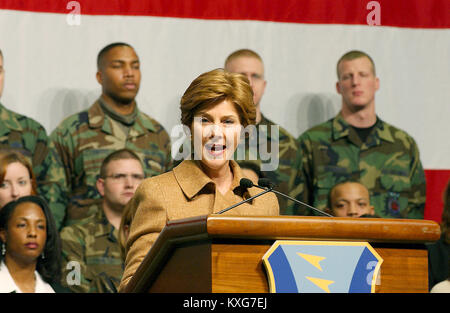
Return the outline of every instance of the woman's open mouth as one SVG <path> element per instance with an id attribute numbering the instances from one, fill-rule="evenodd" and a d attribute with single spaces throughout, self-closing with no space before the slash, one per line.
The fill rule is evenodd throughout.
<path id="1" fill-rule="evenodd" d="M 226 145 L 215 143 L 213 144 L 205 144 L 205 148 L 209 155 L 215 158 L 221 157 L 226 151 Z"/>

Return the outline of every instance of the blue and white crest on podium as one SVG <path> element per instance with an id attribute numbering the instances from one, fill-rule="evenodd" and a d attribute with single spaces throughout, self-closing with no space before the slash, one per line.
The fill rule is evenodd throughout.
<path id="1" fill-rule="evenodd" d="M 376 251 L 366 242 L 344 242 L 322 241 L 276 241 L 263 257 L 263 262 L 266 268 L 269 284 L 270 292 L 277 293 L 370 293 L 375 291 L 375 287 L 380 268 L 383 261 Z"/>

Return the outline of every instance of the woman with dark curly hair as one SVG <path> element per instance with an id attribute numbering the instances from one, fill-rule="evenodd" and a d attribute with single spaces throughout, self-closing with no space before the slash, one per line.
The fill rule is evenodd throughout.
<path id="1" fill-rule="evenodd" d="M 61 242 L 52 215 L 45 200 L 37 196 L 32 195 L 19 198 L 6 204 L 0 211 L 0 238 L 1 242 L 0 253 L 0 292 L 49 293 L 66 291 L 59 284 L 61 272 Z"/>

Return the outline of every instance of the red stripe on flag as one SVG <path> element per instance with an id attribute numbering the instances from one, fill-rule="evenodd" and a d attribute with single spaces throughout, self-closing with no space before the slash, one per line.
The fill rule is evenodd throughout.
<path id="1" fill-rule="evenodd" d="M 450 0 L 444 0 L 318 0 L 226 0 L 153 0 L 143 1 L 121 0 L 35 1 L 2 0 L 0 4 L 0 9 L 17 10 L 66 14 L 73 11 L 75 7 L 67 5 L 72 2 L 80 4 L 81 15 L 130 15 L 222 20 L 254 20 L 293 23 L 334 24 L 344 24 L 367 25 L 369 20 L 375 20 L 373 13 L 378 13 L 380 26 L 389 26 L 419 28 L 450 28 Z"/>
<path id="2" fill-rule="evenodd" d="M 444 192 L 447 185 L 450 181 L 450 170 L 436 170 L 427 169 L 425 172 L 427 188 L 426 193 L 426 204 L 424 218 L 429 220 L 433 220 L 440 223 L 442 215 L 443 207 L 443 202 Z"/>

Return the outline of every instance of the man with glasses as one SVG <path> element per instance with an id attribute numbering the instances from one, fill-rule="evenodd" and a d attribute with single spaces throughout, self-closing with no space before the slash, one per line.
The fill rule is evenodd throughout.
<path id="1" fill-rule="evenodd" d="M 127 149 L 122 149 L 112 153 L 105 158 L 101 166 L 100 175 L 96 185 L 102 199 L 89 207 L 89 211 L 92 215 L 72 225 L 62 228 L 61 235 L 63 254 L 63 269 L 62 284 L 75 292 L 116 292 L 123 272 L 123 268 L 118 239 L 118 234 L 123 211 L 125 206 L 133 196 L 138 186 L 145 177 L 141 161 L 135 153 Z M 79 275 L 79 280 L 74 276 Z"/>

